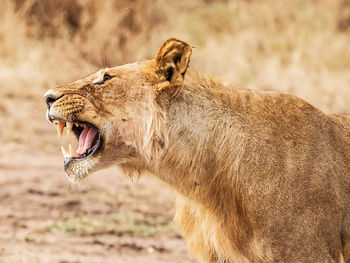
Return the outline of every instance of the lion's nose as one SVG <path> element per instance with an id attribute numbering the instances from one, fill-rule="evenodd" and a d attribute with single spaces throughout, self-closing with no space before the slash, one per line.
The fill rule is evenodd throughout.
<path id="1" fill-rule="evenodd" d="M 56 100 L 57 100 L 61 98 L 64 95 L 56 96 L 58 95 L 49 94 L 51 93 L 45 95 L 45 100 L 48 107 L 49 110 L 51 106 Z"/>
<path id="2" fill-rule="evenodd" d="M 54 101 L 55 102 L 57 99 L 54 95 L 50 94 L 45 97 L 46 103 L 48 107 L 49 108 L 50 108 Z"/>

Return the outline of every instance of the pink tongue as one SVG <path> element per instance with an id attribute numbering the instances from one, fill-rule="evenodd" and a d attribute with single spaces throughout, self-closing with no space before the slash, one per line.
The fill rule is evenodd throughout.
<path id="1" fill-rule="evenodd" d="M 77 150 L 78 153 L 82 155 L 87 151 L 87 149 L 91 148 L 91 147 L 96 135 L 97 135 L 97 131 L 94 128 L 90 127 L 85 127 L 79 137 L 79 146 Z"/>

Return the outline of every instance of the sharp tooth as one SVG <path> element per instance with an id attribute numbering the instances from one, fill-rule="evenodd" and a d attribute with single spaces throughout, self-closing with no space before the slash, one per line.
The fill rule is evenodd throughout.
<path id="1" fill-rule="evenodd" d="M 64 122 L 58 122 L 57 127 L 57 129 L 58 137 L 61 138 L 65 124 Z"/>
<path id="2" fill-rule="evenodd" d="M 79 124 L 78 123 L 74 123 L 75 126 L 78 127 L 79 127 Z"/>
<path id="3" fill-rule="evenodd" d="M 70 134 L 72 130 L 73 124 L 72 122 L 68 122 L 66 123 L 67 129 L 67 135 L 69 135 Z"/>
<path id="4" fill-rule="evenodd" d="M 63 146 L 61 146 L 61 150 L 63 154 L 64 158 L 68 158 L 71 156 L 69 154 Z"/>
<path id="5" fill-rule="evenodd" d="M 70 143 L 69 145 L 69 153 L 70 157 L 80 157 L 80 155 L 75 151 L 71 145 Z"/>

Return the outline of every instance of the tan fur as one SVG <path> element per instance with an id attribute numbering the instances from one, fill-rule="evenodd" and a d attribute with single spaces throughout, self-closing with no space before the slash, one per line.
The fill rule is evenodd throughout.
<path id="1" fill-rule="evenodd" d="M 97 156 L 65 168 L 66 173 L 74 180 L 79 180 L 95 170 L 112 165 L 117 165 L 130 175 L 147 173 L 156 176 L 170 185 L 177 192 L 176 217 L 192 252 L 200 262 L 335 262 L 350 261 L 350 117 L 346 115 L 327 115 L 299 98 L 290 95 L 237 89 L 203 77 L 195 72 L 187 70 L 191 52 L 190 45 L 175 39 L 170 39 L 163 44 L 156 54 L 155 59 L 103 70 L 91 76 L 64 86 L 50 90 L 46 93 L 57 98 L 50 108 L 48 114 L 53 119 L 88 121 L 98 127 L 104 139 L 104 146 Z M 93 80 L 102 78 L 105 71 L 114 77 L 103 85 L 93 84 Z"/>

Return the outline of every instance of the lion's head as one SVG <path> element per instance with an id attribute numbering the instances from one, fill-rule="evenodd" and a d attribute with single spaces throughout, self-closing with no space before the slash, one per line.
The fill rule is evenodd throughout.
<path id="1" fill-rule="evenodd" d="M 69 178 L 76 181 L 85 177 L 92 172 L 114 164 L 126 167 L 131 167 L 137 171 L 144 170 L 156 162 L 157 157 L 165 146 L 167 136 L 165 130 L 159 128 L 163 125 L 164 115 L 164 108 L 181 86 L 187 69 L 191 53 L 191 47 L 184 42 L 174 39 L 169 39 L 161 46 L 153 60 L 143 61 L 112 68 L 105 68 L 89 76 L 66 85 L 51 89 L 45 93 L 47 107 L 47 119 L 57 125 L 59 137 L 66 126 L 68 132 L 73 132 L 80 142 L 77 150 L 70 146 L 68 151 L 62 148 L 65 157 L 64 166 L 65 171 Z"/>

